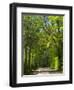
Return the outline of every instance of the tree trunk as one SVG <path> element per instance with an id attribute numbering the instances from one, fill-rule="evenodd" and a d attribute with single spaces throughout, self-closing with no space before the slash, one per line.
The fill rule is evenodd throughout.
<path id="1" fill-rule="evenodd" d="M 29 48 L 29 55 L 28 53 L 29 57 L 28 63 L 29 69 L 30 72 L 31 68 L 31 48 Z"/>
<path id="2" fill-rule="evenodd" d="M 27 47 L 25 47 L 25 63 L 24 68 L 24 72 L 27 73 Z"/>

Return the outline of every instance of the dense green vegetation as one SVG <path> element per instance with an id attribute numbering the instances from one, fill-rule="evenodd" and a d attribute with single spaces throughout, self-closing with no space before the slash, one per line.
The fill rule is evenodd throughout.
<path id="1" fill-rule="evenodd" d="M 63 70 L 63 16 L 55 16 L 51 15 L 53 16 L 37 15 L 24 15 L 23 13 L 22 18 L 23 18 L 22 21 L 23 35 L 23 39 L 24 55 L 24 74 L 27 75 L 33 74 L 33 70 L 35 70 L 39 68 L 42 68 L 47 67 L 51 69 L 52 70 L 56 70 L 56 72 L 62 72 Z"/>

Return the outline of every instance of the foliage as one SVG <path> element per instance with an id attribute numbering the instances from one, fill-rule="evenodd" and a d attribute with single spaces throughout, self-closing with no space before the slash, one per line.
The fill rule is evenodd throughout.
<path id="1" fill-rule="evenodd" d="M 33 70 L 35 70 L 41 67 L 43 68 L 46 67 L 53 69 L 55 69 L 57 71 L 61 71 L 59 72 L 63 71 L 63 67 L 62 69 L 63 65 L 63 16 L 55 16 L 51 15 L 53 16 L 37 15 L 22 15 L 23 19 L 22 18 L 23 37 L 24 53 L 24 74 L 33 74 Z"/>

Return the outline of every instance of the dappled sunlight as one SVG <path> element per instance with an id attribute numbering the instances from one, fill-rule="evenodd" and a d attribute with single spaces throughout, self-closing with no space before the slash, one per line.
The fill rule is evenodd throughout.
<path id="1" fill-rule="evenodd" d="M 22 18 L 23 25 L 22 26 L 23 33 L 22 34 L 24 38 L 23 41 L 24 50 L 23 48 L 24 52 L 23 54 L 24 58 L 24 73 L 22 74 L 27 75 L 38 75 L 56 73 L 62 73 L 63 71 L 63 17 L 65 16 L 57 16 L 51 15 L 53 16 L 41 15 L 27 15 L 23 14 L 22 16 L 23 20 Z"/>

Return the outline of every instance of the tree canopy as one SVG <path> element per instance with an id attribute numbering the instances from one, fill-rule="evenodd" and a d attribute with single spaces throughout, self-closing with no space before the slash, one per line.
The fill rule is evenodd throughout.
<path id="1" fill-rule="evenodd" d="M 22 18 L 23 16 L 22 22 L 23 38 L 24 54 L 23 52 L 24 56 L 24 74 L 29 74 L 27 75 L 33 74 L 33 70 L 35 70 L 41 67 L 43 68 L 45 67 L 52 68 L 50 69 L 55 70 L 61 72 L 63 71 L 63 16 L 57 16 L 51 15 L 53 16 L 49 15 L 50 16 L 46 15 L 24 15 L 23 13 Z"/>

